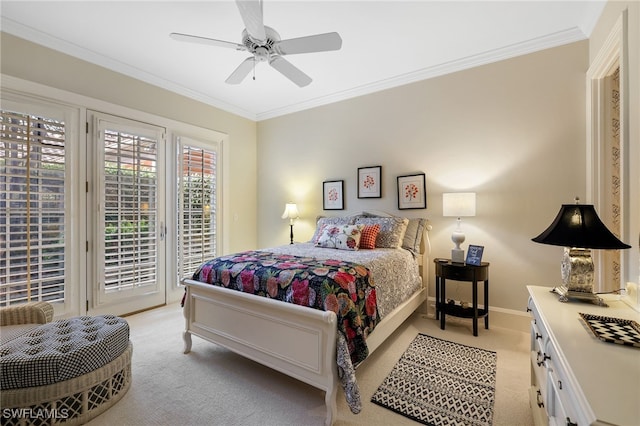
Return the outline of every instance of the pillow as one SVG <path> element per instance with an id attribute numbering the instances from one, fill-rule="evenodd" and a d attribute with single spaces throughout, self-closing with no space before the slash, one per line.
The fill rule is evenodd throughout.
<path id="1" fill-rule="evenodd" d="M 319 236 L 320 236 L 325 225 L 351 225 L 355 224 L 355 216 L 335 217 L 328 217 L 318 216 L 316 224 L 316 229 L 312 237 L 311 242 L 315 244 L 317 243 Z"/>
<path id="2" fill-rule="evenodd" d="M 402 248 L 406 249 L 410 251 L 415 254 L 420 254 L 420 246 L 426 224 L 426 219 L 419 218 L 421 219 L 409 219 L 406 231 L 403 239 Z"/>
<path id="3" fill-rule="evenodd" d="M 380 230 L 376 242 L 375 247 L 380 248 L 400 248 L 405 234 L 408 222 L 408 219 L 396 217 L 361 217 L 356 220 L 356 224 L 365 225 L 372 225 L 379 224 Z"/>
<path id="4" fill-rule="evenodd" d="M 358 250 L 361 238 L 362 230 L 364 226 L 360 225 L 325 225 L 315 245 L 320 247 L 347 250 Z"/>
<path id="5" fill-rule="evenodd" d="M 375 249 L 376 240 L 380 230 L 379 224 L 372 225 L 365 225 L 362 231 L 361 236 L 359 247 L 361 249 Z"/>

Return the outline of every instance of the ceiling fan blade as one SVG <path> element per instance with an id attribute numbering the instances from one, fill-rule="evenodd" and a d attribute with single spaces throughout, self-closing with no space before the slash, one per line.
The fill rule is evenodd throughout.
<path id="1" fill-rule="evenodd" d="M 257 41 L 265 41 L 267 37 L 266 36 L 263 20 L 263 13 L 262 0 L 236 0 L 236 3 L 247 31 L 251 38 Z"/>
<path id="2" fill-rule="evenodd" d="M 170 37 L 175 40 L 185 42 L 197 43 L 207 45 L 211 45 L 215 46 L 228 48 L 232 48 L 236 50 L 244 51 L 248 49 L 244 45 L 236 43 L 220 40 L 197 36 L 179 33 L 174 32 L 170 33 Z"/>
<path id="3" fill-rule="evenodd" d="M 238 84 L 242 82 L 255 66 L 255 59 L 253 56 L 244 60 L 233 72 L 225 81 L 226 83 L 231 84 Z"/>
<path id="4" fill-rule="evenodd" d="M 270 65 L 281 73 L 293 82 L 300 87 L 306 86 L 312 82 L 312 79 L 307 75 L 285 59 L 280 56 L 274 56 L 269 61 Z"/>
<path id="5" fill-rule="evenodd" d="M 328 51 L 339 50 L 342 45 L 342 40 L 340 36 L 337 32 L 328 33 L 283 40 L 277 42 L 275 47 L 278 52 L 283 55 Z"/>

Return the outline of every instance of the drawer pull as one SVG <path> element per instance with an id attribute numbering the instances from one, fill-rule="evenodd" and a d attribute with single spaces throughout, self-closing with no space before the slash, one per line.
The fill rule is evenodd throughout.
<path id="1" fill-rule="evenodd" d="M 552 358 L 545 353 L 544 356 L 539 350 L 537 353 L 537 360 L 536 362 L 538 366 L 542 366 L 542 365 L 547 359 L 551 359 Z M 542 356 L 542 358 L 540 361 L 540 357 Z"/>
<path id="2" fill-rule="evenodd" d="M 566 419 L 566 426 L 578 426 L 578 424 L 570 421 L 572 420 L 568 417 Z"/>
<path id="3" fill-rule="evenodd" d="M 542 337 L 542 335 L 536 332 L 535 337 L 537 339 L 541 339 Z"/>
<path id="4" fill-rule="evenodd" d="M 562 381 L 560 380 L 558 380 L 558 384 L 559 390 L 562 390 Z"/>
<path id="5" fill-rule="evenodd" d="M 545 402 L 541 401 L 541 391 L 539 390 L 537 390 L 536 400 L 538 407 L 544 407 L 544 403 Z"/>
<path id="6" fill-rule="evenodd" d="M 527 307 L 526 312 L 530 312 L 533 310 L 531 308 Z"/>

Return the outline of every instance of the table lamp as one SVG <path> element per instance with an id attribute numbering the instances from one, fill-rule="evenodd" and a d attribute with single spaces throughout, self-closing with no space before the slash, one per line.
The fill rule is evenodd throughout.
<path id="1" fill-rule="evenodd" d="M 443 216 L 448 217 L 457 217 L 457 225 L 452 235 L 451 239 L 455 243 L 455 247 L 451 251 L 451 260 L 455 263 L 465 263 L 464 251 L 459 245 L 465 241 L 465 236 L 461 229 L 461 217 L 468 217 L 475 216 L 476 206 L 476 193 L 443 193 Z"/>
<path id="2" fill-rule="evenodd" d="M 626 249 L 631 247 L 618 239 L 614 234 L 610 232 L 598 216 L 593 205 L 585 204 L 580 204 L 577 197 L 574 204 L 563 204 L 552 224 L 543 232 L 531 240 L 539 243 L 565 247 L 561 268 L 563 286 L 554 288 L 554 291 L 560 295 L 560 301 L 566 302 L 571 298 L 592 302 L 601 306 L 607 306 L 599 296 L 593 292 L 594 270 L 594 265 L 591 255 L 591 249 L 607 249 L 611 250 Z"/>
<path id="3" fill-rule="evenodd" d="M 293 230 L 294 219 L 299 218 L 299 214 L 296 203 L 286 203 L 284 211 L 282 215 L 282 219 L 290 219 L 290 244 L 293 244 L 294 235 Z"/>

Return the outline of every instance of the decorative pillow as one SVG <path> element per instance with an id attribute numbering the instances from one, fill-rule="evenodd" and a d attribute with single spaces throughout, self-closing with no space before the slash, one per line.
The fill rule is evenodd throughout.
<path id="1" fill-rule="evenodd" d="M 403 239 L 402 248 L 406 249 L 410 251 L 415 254 L 420 254 L 420 246 L 426 224 L 426 219 L 420 218 L 418 219 L 409 219 L 406 231 Z"/>
<path id="2" fill-rule="evenodd" d="M 351 225 L 355 224 L 355 216 L 333 217 L 329 217 L 317 216 L 316 229 L 313 236 L 311 240 L 312 243 L 316 244 L 321 233 L 325 225 Z"/>
<path id="3" fill-rule="evenodd" d="M 377 224 L 380 226 L 380 230 L 376 240 L 375 246 L 378 248 L 400 248 L 405 234 L 408 222 L 408 219 L 396 217 L 371 217 L 365 218 L 361 217 L 356 220 L 356 224 L 365 225 L 373 225 Z"/>
<path id="4" fill-rule="evenodd" d="M 379 224 L 375 224 L 373 225 L 365 225 L 362 231 L 359 247 L 361 249 L 375 249 L 376 240 L 380 230 Z"/>
<path id="5" fill-rule="evenodd" d="M 358 250 L 361 238 L 362 230 L 364 226 L 360 225 L 325 225 L 315 245 L 320 247 L 347 250 Z"/>

